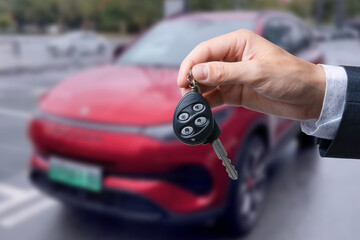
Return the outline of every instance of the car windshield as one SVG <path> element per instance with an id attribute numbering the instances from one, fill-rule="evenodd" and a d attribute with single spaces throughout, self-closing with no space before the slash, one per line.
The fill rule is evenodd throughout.
<path id="1" fill-rule="evenodd" d="M 73 40 L 71 39 L 85 38 L 83 37 L 88 38 L 92 38 L 96 35 L 92 32 L 88 31 L 75 31 L 77 32 L 73 32 L 67 33 L 68 34 L 64 35 L 64 39 Z"/>
<path id="2" fill-rule="evenodd" d="M 63 36 L 65 39 L 71 39 L 76 38 L 81 34 L 78 32 L 70 32 L 72 33 L 68 33 Z"/>
<path id="3" fill-rule="evenodd" d="M 332 39 L 335 40 L 345 40 L 356 39 L 357 37 L 355 33 L 351 32 L 337 32 L 332 35 Z"/>
<path id="4" fill-rule="evenodd" d="M 179 67 L 182 61 L 187 55 L 197 44 L 214 37 L 240 29 L 246 29 L 253 30 L 253 22 L 240 20 L 195 20 L 176 20 L 164 22 L 157 25 L 141 38 L 119 58 L 117 62 L 118 64 L 146 66 L 153 67 Z"/>

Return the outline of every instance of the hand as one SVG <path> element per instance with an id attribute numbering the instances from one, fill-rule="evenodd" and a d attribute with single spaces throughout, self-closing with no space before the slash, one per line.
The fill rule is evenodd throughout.
<path id="1" fill-rule="evenodd" d="M 183 95 L 190 90 L 186 78 L 191 68 L 193 77 L 197 80 L 203 95 L 212 108 L 224 104 L 240 106 L 257 111 L 297 120 L 302 120 L 318 118 L 321 112 L 326 85 L 326 76 L 322 67 L 302 60 L 294 56 L 258 35 L 248 30 L 241 30 L 217 37 L 199 44 L 184 60 L 181 65 L 177 81 Z"/>

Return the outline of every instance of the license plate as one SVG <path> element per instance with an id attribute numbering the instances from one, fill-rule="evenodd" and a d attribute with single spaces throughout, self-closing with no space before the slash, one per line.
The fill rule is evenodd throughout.
<path id="1" fill-rule="evenodd" d="M 54 157 L 50 159 L 50 167 L 48 173 L 49 178 L 54 181 L 80 188 L 95 192 L 101 191 L 102 185 L 102 173 L 100 169 L 96 167 L 83 164 L 75 163 L 71 162 L 58 158 Z"/>

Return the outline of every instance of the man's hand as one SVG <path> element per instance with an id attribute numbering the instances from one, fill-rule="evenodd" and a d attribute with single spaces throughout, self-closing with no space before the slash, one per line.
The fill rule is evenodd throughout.
<path id="1" fill-rule="evenodd" d="M 240 106 L 261 112 L 298 120 L 318 118 L 321 111 L 326 85 L 326 76 L 322 67 L 302 60 L 294 56 L 258 35 L 248 30 L 239 30 L 207 41 L 200 44 L 185 58 L 181 65 L 177 82 L 184 95 L 189 89 L 186 77 L 192 67 L 192 74 L 199 84 L 204 97 L 213 108 L 224 104 Z"/>

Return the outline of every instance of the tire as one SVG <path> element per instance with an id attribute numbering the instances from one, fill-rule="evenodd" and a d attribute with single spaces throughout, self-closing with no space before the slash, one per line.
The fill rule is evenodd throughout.
<path id="1" fill-rule="evenodd" d="M 254 135 L 249 137 L 245 144 L 241 146 L 241 152 L 236 165 L 239 176 L 238 180 L 233 182 L 230 187 L 229 197 L 224 216 L 222 222 L 226 224 L 224 226 L 229 233 L 243 236 L 249 233 L 256 223 L 262 205 L 265 192 L 265 188 L 267 177 L 267 164 L 265 161 L 265 157 L 267 149 L 265 141 L 259 135 Z"/>

